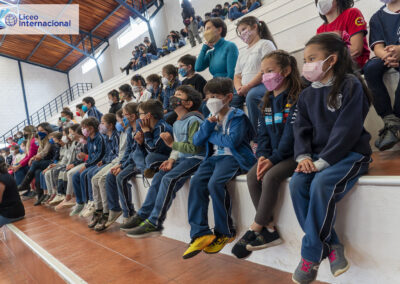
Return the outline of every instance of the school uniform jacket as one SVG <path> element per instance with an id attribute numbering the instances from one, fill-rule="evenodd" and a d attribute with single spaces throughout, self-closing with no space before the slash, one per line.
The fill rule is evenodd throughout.
<path id="1" fill-rule="evenodd" d="M 88 137 L 87 141 L 88 155 L 88 159 L 86 162 L 85 167 L 88 168 L 96 165 L 101 161 L 105 154 L 105 141 L 103 135 L 101 135 L 98 131 L 95 136 L 94 138 Z"/>

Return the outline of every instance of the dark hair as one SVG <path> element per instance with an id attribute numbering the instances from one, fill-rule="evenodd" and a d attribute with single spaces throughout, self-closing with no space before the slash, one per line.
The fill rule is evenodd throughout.
<path id="1" fill-rule="evenodd" d="M 116 115 L 112 113 L 107 113 L 102 116 L 102 119 L 109 124 L 112 124 L 115 128 L 116 120 Z"/>
<path id="2" fill-rule="evenodd" d="M 119 87 L 119 91 L 122 92 L 129 97 L 133 97 L 133 93 L 132 88 L 129 84 L 124 84 Z"/>
<path id="3" fill-rule="evenodd" d="M 54 138 L 58 140 L 61 140 L 63 135 L 61 134 L 63 133 L 57 132 L 52 132 L 49 136 Z"/>
<path id="4" fill-rule="evenodd" d="M 224 38 L 227 34 L 227 26 L 225 22 L 220 18 L 213 18 L 206 20 L 204 24 L 205 25 L 209 22 L 211 22 L 215 28 L 222 28 L 221 37 Z"/>
<path id="5" fill-rule="evenodd" d="M 4 157 L 1 156 L 0 159 L 0 173 L 3 174 L 7 174 L 8 172 L 8 167 L 4 158 Z"/>
<path id="6" fill-rule="evenodd" d="M 303 88 L 300 73 L 298 68 L 297 61 L 294 56 L 291 55 L 287 52 L 283 50 L 277 50 L 268 54 L 263 57 L 262 61 L 270 58 L 274 59 L 277 65 L 283 70 L 288 67 L 291 67 L 291 72 L 286 78 L 289 83 L 287 87 L 288 93 L 287 101 L 291 104 L 296 104 L 299 95 Z M 270 103 L 269 100 L 271 92 L 267 92 L 263 98 L 263 102 L 262 109 L 263 111 L 266 107 L 270 107 Z"/>
<path id="7" fill-rule="evenodd" d="M 73 130 L 71 131 L 77 132 L 77 129 L 81 126 L 78 124 L 72 124 L 74 125 L 70 126 L 70 130 Z"/>
<path id="8" fill-rule="evenodd" d="M 49 134 L 53 132 L 53 129 L 49 123 L 45 122 L 41 123 L 37 126 L 37 130 L 40 126 L 42 128 Z"/>
<path id="9" fill-rule="evenodd" d="M 191 86 L 189 85 L 182 85 L 177 88 L 176 91 L 180 91 L 184 93 L 185 93 L 188 98 L 188 101 L 192 101 L 193 104 L 191 108 L 190 107 L 190 111 L 195 111 L 199 109 L 202 103 L 202 94 L 200 93 Z"/>
<path id="10" fill-rule="evenodd" d="M 354 5 L 354 0 L 336 0 L 337 6 L 340 15 L 342 13 L 347 9 L 352 8 Z M 325 15 L 321 15 L 320 13 L 320 16 L 324 21 L 326 23 L 328 22 L 327 18 Z M 319 0 L 315 0 L 316 7 Z"/>
<path id="11" fill-rule="evenodd" d="M 19 145 L 12 145 L 10 148 L 15 151 L 15 150 L 19 150 L 20 149 Z"/>
<path id="12" fill-rule="evenodd" d="M 79 126 L 76 130 L 75 133 L 76 133 L 81 136 L 83 136 L 82 130 L 82 126 L 80 124 Z"/>
<path id="13" fill-rule="evenodd" d="M 150 40 L 148 38 L 144 38 L 144 42 L 146 43 L 150 43 Z"/>
<path id="14" fill-rule="evenodd" d="M 107 94 L 114 98 L 117 98 L 118 102 L 119 100 L 119 92 L 116 90 L 114 89 L 112 90 Z"/>
<path id="15" fill-rule="evenodd" d="M 227 95 L 228 94 L 233 93 L 234 88 L 233 87 L 233 83 L 232 79 L 228 78 L 221 77 L 217 77 L 208 81 L 204 88 L 204 93 L 206 94 L 210 93 L 215 94 Z"/>
<path id="16" fill-rule="evenodd" d="M 196 60 L 196 56 L 190 55 L 191 54 L 187 54 L 183 56 L 178 60 L 178 64 L 180 62 L 184 64 L 185 65 L 189 66 L 190 65 L 192 66 L 192 70 L 194 71 Z"/>
<path id="17" fill-rule="evenodd" d="M 255 3 L 256 2 L 260 3 L 261 4 L 259 0 L 248 0 L 247 3 L 247 9 L 250 9 L 251 5 Z"/>
<path id="18" fill-rule="evenodd" d="M 83 105 L 84 104 L 80 103 L 76 105 L 76 109 L 77 108 L 81 110 L 82 110 Z"/>
<path id="19" fill-rule="evenodd" d="M 122 119 L 123 117 L 123 110 L 121 109 L 116 112 L 116 117 L 118 117 Z"/>
<path id="20" fill-rule="evenodd" d="M 221 4 L 217 4 L 215 7 L 218 9 L 222 9 L 222 5 Z"/>
<path id="21" fill-rule="evenodd" d="M 159 75 L 155 74 L 152 74 L 148 76 L 147 75 L 146 80 L 150 82 L 155 82 L 159 84 L 160 85 L 162 85 L 161 77 Z"/>
<path id="22" fill-rule="evenodd" d="M 136 103 L 130 103 L 126 104 L 123 108 L 127 112 L 130 114 L 136 114 L 134 115 L 138 116 L 138 104 Z"/>
<path id="23" fill-rule="evenodd" d="M 159 100 L 150 99 L 150 100 L 140 103 L 138 108 L 142 110 L 146 113 L 150 113 L 156 120 L 159 120 L 163 118 L 164 114 L 163 110 L 163 106 Z"/>
<path id="24" fill-rule="evenodd" d="M 81 127 L 93 127 L 96 133 L 98 132 L 99 124 L 100 124 L 98 120 L 94 117 L 90 117 L 85 119 L 81 122 Z"/>
<path id="25" fill-rule="evenodd" d="M 61 112 L 61 114 L 63 114 L 70 117 L 72 120 L 74 116 L 73 115 L 72 111 L 67 107 L 65 107 Z"/>
<path id="26" fill-rule="evenodd" d="M 345 80 L 346 76 L 350 74 L 355 75 L 362 85 L 364 93 L 365 93 L 370 104 L 372 101 L 372 96 L 364 80 L 358 72 L 355 72 L 356 68 L 356 64 L 353 60 L 346 44 L 338 34 L 330 32 L 332 33 L 322 33 L 314 36 L 306 43 L 306 47 L 309 45 L 314 44 L 319 45 L 321 49 L 325 51 L 327 57 L 332 54 L 337 54 L 338 59 L 335 65 L 332 67 L 334 75 L 334 80 L 333 84 L 332 89 L 328 97 L 328 101 L 327 103 L 329 107 L 336 108 L 337 97 L 341 91 L 342 85 Z M 351 89 L 349 93 L 352 93 Z"/>
<path id="27" fill-rule="evenodd" d="M 256 17 L 252 16 L 248 16 L 239 20 L 239 21 L 236 26 L 237 26 L 236 31 L 237 35 L 239 35 L 238 30 L 239 26 L 242 25 L 247 25 L 251 27 L 255 25 L 257 26 L 257 30 L 260 37 L 262 39 L 268 40 L 272 42 L 275 46 L 276 47 L 277 46 L 271 33 L 267 25 L 264 21 L 259 21 Z"/>
<path id="28" fill-rule="evenodd" d="M 66 133 L 68 136 L 70 128 L 71 127 L 63 127 L 62 131 Z"/>
<path id="29" fill-rule="evenodd" d="M 140 75 L 137 74 L 135 75 L 131 78 L 131 81 L 138 82 L 140 82 L 142 86 L 142 87 L 146 87 L 146 83 L 144 78 Z"/>
<path id="30" fill-rule="evenodd" d="M 169 75 L 173 75 L 175 79 L 177 76 L 178 78 L 178 68 L 175 66 L 171 64 L 167 64 L 169 65 L 165 65 L 162 69 L 162 71 L 163 71 Z"/>
<path id="31" fill-rule="evenodd" d="M 81 100 L 86 103 L 87 104 L 89 104 L 90 103 L 92 107 L 95 106 L 95 102 L 94 98 L 89 96 L 90 97 L 86 97 Z"/>

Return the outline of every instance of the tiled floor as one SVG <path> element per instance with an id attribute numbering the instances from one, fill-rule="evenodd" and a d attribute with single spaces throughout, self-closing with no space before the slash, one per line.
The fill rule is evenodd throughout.
<path id="1" fill-rule="evenodd" d="M 245 261 L 240 261 L 232 257 L 220 254 L 214 255 L 207 255 L 203 253 L 189 260 L 182 260 L 182 254 L 186 248 L 186 244 L 163 237 L 138 240 L 131 239 L 127 237 L 115 227 L 104 233 L 97 233 L 87 228 L 86 222 L 78 217 L 71 218 L 64 212 L 59 213 L 44 207 L 32 207 L 33 202 L 28 200 L 25 204 L 27 214 L 26 218 L 14 224 L 28 236 L 78 275 L 89 283 L 144 283 L 148 284 L 155 283 L 236 283 L 258 283 L 269 284 L 292 283 L 290 274 Z"/>

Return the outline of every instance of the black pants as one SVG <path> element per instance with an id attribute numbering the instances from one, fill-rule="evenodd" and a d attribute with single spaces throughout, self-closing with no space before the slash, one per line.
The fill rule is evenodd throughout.
<path id="1" fill-rule="evenodd" d="M 39 195 L 43 194 L 43 190 L 40 185 L 40 173 L 50 165 L 52 161 L 50 160 L 41 160 L 39 161 L 34 161 L 31 166 L 29 170 L 30 174 L 30 178 L 29 182 L 31 182 L 33 178 L 35 178 L 35 182 L 36 190 L 38 194 Z"/>

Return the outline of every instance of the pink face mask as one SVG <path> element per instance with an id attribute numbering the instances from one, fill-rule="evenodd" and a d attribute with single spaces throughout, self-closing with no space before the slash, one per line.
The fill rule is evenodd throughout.
<path id="1" fill-rule="evenodd" d="M 251 36 L 253 35 L 253 31 L 251 31 L 247 29 L 241 32 L 240 37 L 246 44 L 249 44 L 251 40 Z"/>
<path id="2" fill-rule="evenodd" d="M 325 71 L 323 71 L 323 67 L 324 63 L 332 56 L 330 56 L 323 60 L 319 61 L 310 63 L 305 63 L 303 66 L 303 75 L 308 81 L 312 82 L 316 82 L 321 80 L 326 73 L 330 70 L 332 66 L 331 66 Z"/>
<path id="3" fill-rule="evenodd" d="M 104 124 L 100 124 L 99 127 L 99 132 L 104 135 L 106 134 L 108 130 L 106 126 Z"/>
<path id="4" fill-rule="evenodd" d="M 285 77 L 278 73 L 265 73 L 264 75 L 263 73 L 262 81 L 265 86 L 268 89 L 266 90 L 272 91 L 280 87 L 282 84 L 285 78 Z"/>
<path id="5" fill-rule="evenodd" d="M 85 137 L 89 137 L 89 132 L 86 128 L 82 128 L 82 133 Z"/>

